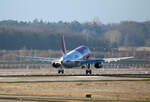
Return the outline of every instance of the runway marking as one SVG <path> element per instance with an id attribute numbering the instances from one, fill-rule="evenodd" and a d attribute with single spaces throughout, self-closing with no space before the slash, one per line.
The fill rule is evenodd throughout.
<path id="1" fill-rule="evenodd" d="M 104 76 L 71 76 L 69 77 L 73 77 L 76 78 L 74 77 L 79 78 L 102 78 Z"/>

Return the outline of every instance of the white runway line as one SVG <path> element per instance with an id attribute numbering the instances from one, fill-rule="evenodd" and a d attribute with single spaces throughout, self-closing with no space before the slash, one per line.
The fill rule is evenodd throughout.
<path id="1" fill-rule="evenodd" d="M 69 76 L 71 77 L 84 78 L 94 78 L 103 77 L 101 76 Z"/>
<path id="2" fill-rule="evenodd" d="M 87 79 L 85 80 L 92 79 L 101 79 L 105 77 L 103 76 L 67 76 L 70 78 L 75 78 L 75 80 L 82 79 Z"/>

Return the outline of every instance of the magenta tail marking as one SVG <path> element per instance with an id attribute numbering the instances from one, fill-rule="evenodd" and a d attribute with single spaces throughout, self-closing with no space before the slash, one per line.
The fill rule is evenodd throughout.
<path id="1" fill-rule="evenodd" d="M 62 43 L 61 41 L 62 44 L 62 48 L 63 54 L 66 54 L 66 48 L 64 38 L 64 34 L 61 38 Z"/>

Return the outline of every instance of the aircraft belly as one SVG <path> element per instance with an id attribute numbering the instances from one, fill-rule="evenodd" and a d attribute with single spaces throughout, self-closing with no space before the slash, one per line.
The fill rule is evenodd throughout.
<path id="1" fill-rule="evenodd" d="M 67 63 L 63 63 L 63 66 L 66 68 L 78 67 L 82 65 L 81 64 L 80 62 L 65 62 Z"/>

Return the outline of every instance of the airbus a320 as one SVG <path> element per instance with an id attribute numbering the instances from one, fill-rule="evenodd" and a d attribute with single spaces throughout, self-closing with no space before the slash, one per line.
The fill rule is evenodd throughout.
<path id="1" fill-rule="evenodd" d="M 67 53 L 64 39 L 64 36 L 61 37 L 62 49 L 62 53 L 63 53 L 62 57 L 58 58 L 43 57 L 31 56 L 25 56 L 13 54 L 13 56 L 25 58 L 34 60 L 45 61 L 49 61 L 52 65 L 53 67 L 58 69 L 58 73 L 60 74 L 64 74 L 64 68 L 68 68 L 83 67 L 81 68 L 85 67 L 86 69 L 85 73 L 87 74 L 85 75 L 89 75 L 92 74 L 91 65 L 93 64 L 95 68 L 102 68 L 104 62 L 108 62 L 108 63 L 113 61 L 117 61 L 126 59 L 133 58 L 132 56 L 130 57 L 126 57 L 110 58 L 90 58 L 91 51 L 90 50 L 87 46 L 83 45 L 80 46 Z"/>

